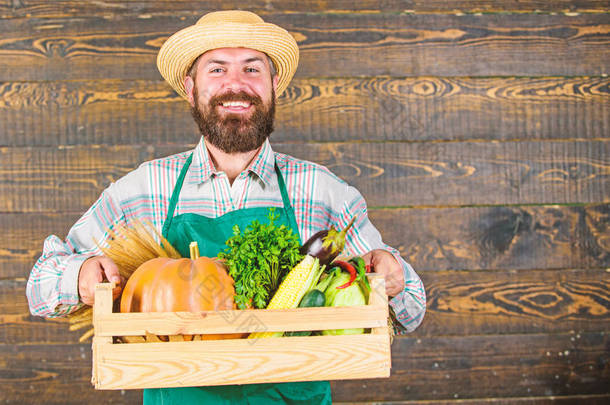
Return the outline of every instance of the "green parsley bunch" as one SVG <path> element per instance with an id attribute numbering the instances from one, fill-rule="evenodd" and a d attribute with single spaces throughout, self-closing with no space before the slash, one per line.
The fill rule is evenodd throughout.
<path id="1" fill-rule="evenodd" d="M 303 256 L 299 252 L 300 242 L 298 236 L 288 227 L 284 225 L 277 226 L 275 222 L 280 217 L 272 207 L 269 211 L 269 223 L 265 224 L 255 220 L 242 232 L 236 224 L 233 228 L 233 235 L 225 243 L 227 248 L 218 254 L 219 259 L 224 260 L 229 272 L 235 283 L 235 301 L 239 309 L 254 308 L 265 308 L 287 273 L 302 260 Z"/>

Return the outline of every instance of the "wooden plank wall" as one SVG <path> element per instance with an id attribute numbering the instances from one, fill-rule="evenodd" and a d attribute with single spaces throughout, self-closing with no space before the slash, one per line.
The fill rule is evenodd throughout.
<path id="1" fill-rule="evenodd" d="M 391 379 L 333 382 L 334 400 L 344 402 L 549 404 L 610 402 L 610 117 L 610 17 L 607 0 L 420 1 L 227 1 L 1 0 L 0 5 L 0 248 L 0 389 L 7 404 L 140 403 L 139 391 L 96 392 L 89 385 L 91 350 L 63 325 L 30 316 L 24 294 L 26 280 L 48 234 L 64 237 L 71 225 L 109 183 L 146 160 L 189 148 L 197 141 L 196 131 L 184 102 L 163 82 L 155 67 L 156 50 L 171 33 L 194 22 L 203 13 L 217 9 L 247 8 L 288 29 L 299 41 L 302 60 L 295 78 L 280 103 L 273 143 L 278 150 L 323 163 L 360 189 L 368 200 L 371 217 L 389 244 L 396 246 L 421 274 L 427 288 L 428 310 L 423 325 L 413 334 L 394 340 Z"/>

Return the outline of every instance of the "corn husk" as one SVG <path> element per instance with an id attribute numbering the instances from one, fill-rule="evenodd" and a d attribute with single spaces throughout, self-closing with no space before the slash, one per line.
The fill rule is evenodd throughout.
<path id="1" fill-rule="evenodd" d="M 136 220 L 130 222 L 129 226 L 124 224 L 108 230 L 109 238 L 104 245 L 95 241 L 100 250 L 116 264 L 122 277 L 127 280 L 139 266 L 149 260 L 160 257 L 181 258 L 180 253 L 149 223 Z M 88 328 L 78 341 L 84 342 L 93 335 L 92 321 L 93 317 L 93 309 L 89 306 L 84 306 L 67 317 L 70 323 L 69 330 L 73 331 Z"/>

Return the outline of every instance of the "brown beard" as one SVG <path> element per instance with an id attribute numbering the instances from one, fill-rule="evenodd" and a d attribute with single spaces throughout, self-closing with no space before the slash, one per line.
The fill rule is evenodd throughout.
<path id="1" fill-rule="evenodd" d="M 206 141 L 228 154 L 248 152 L 259 148 L 274 130 L 275 96 L 273 89 L 269 106 L 265 106 L 260 97 L 250 95 L 244 92 L 230 93 L 212 97 L 206 106 L 200 106 L 197 88 L 192 91 L 196 106 L 191 107 L 192 115 Z M 226 101 L 245 101 L 251 103 L 254 111 L 249 119 L 236 114 L 227 114 L 222 118 L 218 113 L 216 107 Z"/>

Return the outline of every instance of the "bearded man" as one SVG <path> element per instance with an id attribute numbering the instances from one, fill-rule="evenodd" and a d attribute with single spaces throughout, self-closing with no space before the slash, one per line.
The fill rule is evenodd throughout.
<path id="1" fill-rule="evenodd" d="M 322 166 L 273 151 L 268 139 L 273 130 L 276 97 L 285 90 L 296 70 L 299 55 L 297 43 L 288 32 L 275 25 L 266 23 L 255 14 L 242 11 L 226 11 L 206 14 L 194 25 L 177 32 L 164 43 L 157 58 L 157 65 L 163 77 L 188 102 L 202 136 L 194 150 L 145 163 L 108 187 L 96 202 L 73 227 L 64 241 L 53 235 L 46 238 L 43 254 L 32 270 L 26 289 L 32 314 L 46 317 L 65 316 L 83 305 L 93 305 L 94 285 L 104 279 L 117 282 L 113 296 L 118 297 L 124 284 L 112 259 L 104 256 L 93 240 L 103 241 L 108 238 L 107 229 L 137 220 L 151 222 L 180 252 L 188 251 L 189 241 L 198 241 L 203 255 L 213 257 L 221 250 L 234 225 L 267 220 L 259 208 L 274 207 L 279 213 L 278 223 L 290 227 L 304 241 L 320 230 L 334 226 L 342 229 L 355 217 L 355 222 L 347 235 L 345 255 L 361 255 L 373 269 L 384 276 L 391 305 L 404 329 L 410 332 L 419 325 L 425 311 L 425 294 L 421 280 L 395 249 L 384 244 L 378 231 L 368 219 L 365 201 L 360 193 Z M 331 402 L 330 384 L 324 380 L 311 382 L 144 390 L 144 404 L 222 403 L 282 403 L 325 404 Z"/>

